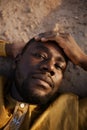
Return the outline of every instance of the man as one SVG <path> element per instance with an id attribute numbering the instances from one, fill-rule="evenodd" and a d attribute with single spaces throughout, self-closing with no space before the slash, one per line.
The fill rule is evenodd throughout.
<path id="1" fill-rule="evenodd" d="M 87 57 L 77 45 L 74 40 L 70 35 L 58 33 L 56 32 L 51 32 L 47 33 L 44 33 L 39 35 L 33 39 L 29 41 L 20 54 L 16 57 L 15 62 L 12 66 L 12 72 L 10 84 L 9 83 L 3 88 L 2 86 L 1 93 L 1 105 L 0 112 L 4 112 L 1 114 L 0 123 L 0 128 L 4 130 L 38 130 L 60 130 L 60 129 L 64 130 L 66 129 L 77 130 L 78 128 L 79 123 L 78 118 L 78 106 L 79 108 L 78 102 L 78 98 L 76 95 L 72 94 L 67 94 L 59 95 L 58 92 L 59 85 L 60 85 L 63 78 L 64 72 L 66 68 L 68 59 L 72 61 L 73 63 L 78 65 L 82 67 L 83 69 L 87 70 Z M 73 47 L 73 51 L 72 52 L 71 47 Z M 82 126 L 81 124 L 80 129 Z M 0 85 L 3 86 L 3 84 Z"/>

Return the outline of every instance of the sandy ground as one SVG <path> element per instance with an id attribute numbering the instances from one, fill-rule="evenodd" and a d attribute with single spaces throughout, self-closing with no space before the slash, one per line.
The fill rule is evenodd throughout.
<path id="1" fill-rule="evenodd" d="M 81 48 L 87 53 L 87 0 L 0 0 L 0 38 L 7 40 L 16 44 L 20 44 L 21 45 L 25 44 L 28 40 L 37 34 L 41 32 L 42 32 L 54 29 L 54 28 L 58 28 L 59 30 L 68 32 L 72 34 Z M 62 92 L 73 92 L 81 96 L 86 96 L 87 94 L 87 72 L 86 72 L 80 68 L 73 65 L 71 64 L 73 63 L 69 63 L 67 70 L 65 74 L 64 79 L 59 91 Z"/>

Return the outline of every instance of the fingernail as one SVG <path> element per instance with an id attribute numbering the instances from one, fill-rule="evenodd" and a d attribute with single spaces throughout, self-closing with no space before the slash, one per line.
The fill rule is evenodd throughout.
<path id="1" fill-rule="evenodd" d="M 41 41 L 46 42 L 48 40 L 45 38 L 41 38 Z"/>
<path id="2" fill-rule="evenodd" d="M 38 39 L 38 36 L 33 37 L 36 39 Z"/>

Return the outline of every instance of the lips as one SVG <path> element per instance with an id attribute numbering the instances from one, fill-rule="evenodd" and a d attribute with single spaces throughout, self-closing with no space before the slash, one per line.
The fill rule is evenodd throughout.
<path id="1" fill-rule="evenodd" d="M 54 86 L 53 81 L 50 76 L 47 76 L 43 74 L 33 74 L 32 77 L 33 79 L 37 79 L 45 82 L 48 84 L 49 84 L 49 85 L 53 90 Z"/>

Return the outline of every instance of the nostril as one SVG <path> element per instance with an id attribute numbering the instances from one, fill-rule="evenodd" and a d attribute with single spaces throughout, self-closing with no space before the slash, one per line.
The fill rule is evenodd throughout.
<path id="1" fill-rule="evenodd" d="M 54 74 L 54 72 L 52 71 L 50 73 L 52 77 Z"/>
<path id="2" fill-rule="evenodd" d="M 43 65 L 40 67 L 41 71 L 45 72 L 49 72 L 52 77 L 54 74 L 55 74 L 53 70 L 53 67 L 49 67 L 51 66 L 44 64 L 46 65 Z"/>

